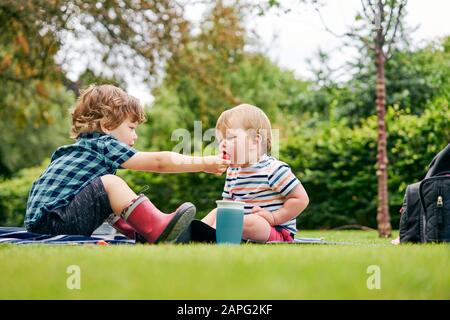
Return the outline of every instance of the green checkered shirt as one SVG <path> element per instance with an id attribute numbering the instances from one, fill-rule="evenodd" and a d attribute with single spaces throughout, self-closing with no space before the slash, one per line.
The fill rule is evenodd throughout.
<path id="1" fill-rule="evenodd" d="M 25 222 L 27 228 L 31 226 L 44 214 L 61 207 L 67 206 L 76 194 L 80 191 L 94 179 L 107 174 L 115 174 L 117 169 L 121 169 L 121 164 L 134 155 L 137 151 L 109 135 L 97 132 L 81 134 L 74 144 L 63 146 L 59 148 L 53 153 L 50 164 L 43 173 L 32 185 L 28 198 Z"/>

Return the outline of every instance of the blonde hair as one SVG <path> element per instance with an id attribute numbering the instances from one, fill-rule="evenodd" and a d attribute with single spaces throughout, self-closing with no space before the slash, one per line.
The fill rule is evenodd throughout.
<path id="1" fill-rule="evenodd" d="M 133 122 L 141 123 L 145 121 L 144 111 L 138 99 L 128 94 L 118 87 L 111 85 L 91 85 L 82 91 L 74 107 L 71 112 L 72 119 L 71 138 L 78 138 L 80 134 L 94 131 L 103 132 L 102 126 L 107 129 L 112 130 L 116 128 L 128 118 Z"/>
<path id="2" fill-rule="evenodd" d="M 223 112 L 218 119 L 216 124 L 216 128 L 225 138 L 227 129 L 242 129 L 247 132 L 251 132 L 255 134 L 259 134 L 262 138 L 262 142 L 269 154 L 272 146 L 272 133 L 270 120 L 264 112 L 258 107 L 248 104 L 242 104 Z"/>

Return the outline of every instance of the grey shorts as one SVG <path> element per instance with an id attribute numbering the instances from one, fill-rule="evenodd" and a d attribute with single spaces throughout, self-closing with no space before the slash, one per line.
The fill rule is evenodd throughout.
<path id="1" fill-rule="evenodd" d="M 40 234 L 65 235 L 81 235 L 90 236 L 105 220 L 112 212 L 108 197 L 100 177 L 97 177 L 92 181 L 77 194 L 67 206 L 55 209 L 54 211 L 46 213 L 31 227 L 29 231 Z"/>

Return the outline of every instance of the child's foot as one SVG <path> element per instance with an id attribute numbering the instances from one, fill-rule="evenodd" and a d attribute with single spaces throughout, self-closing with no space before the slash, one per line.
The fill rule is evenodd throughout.
<path id="1" fill-rule="evenodd" d="M 147 197 L 142 195 L 133 200 L 131 204 L 125 209 L 123 214 L 126 222 L 134 228 L 138 234 L 145 238 L 148 243 L 171 242 L 175 242 L 177 239 L 190 224 L 194 217 L 196 212 L 195 206 L 190 203 L 184 203 L 174 212 L 170 214 L 163 213 L 157 208 L 153 204 Z"/>
<path id="2" fill-rule="evenodd" d="M 400 240 L 399 235 L 397 238 L 391 241 L 391 244 L 395 245 L 399 245 L 400 244 Z"/>
<path id="3" fill-rule="evenodd" d="M 186 230 L 192 221 L 195 215 L 196 211 L 195 206 L 190 203 L 184 203 L 174 212 L 172 218 L 166 227 L 158 238 L 155 243 L 164 242 L 175 242 L 180 235 Z"/>

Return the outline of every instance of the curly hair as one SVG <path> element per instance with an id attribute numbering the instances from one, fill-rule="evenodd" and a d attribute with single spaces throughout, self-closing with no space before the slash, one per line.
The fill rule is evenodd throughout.
<path id="1" fill-rule="evenodd" d="M 129 118 L 133 122 L 141 123 L 145 121 L 145 116 L 144 111 L 138 99 L 128 94 L 118 87 L 111 85 L 91 85 L 82 91 L 74 107 L 71 112 L 72 119 L 71 138 L 77 139 L 83 133 L 96 131 L 103 132 L 102 127 L 112 131 L 119 126 L 124 121 Z"/>

